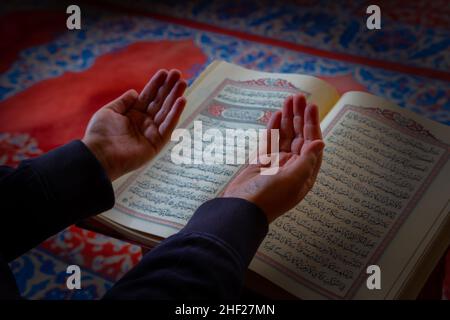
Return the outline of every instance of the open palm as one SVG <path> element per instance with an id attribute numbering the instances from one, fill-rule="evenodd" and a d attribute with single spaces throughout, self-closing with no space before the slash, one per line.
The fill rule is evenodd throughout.
<path id="1" fill-rule="evenodd" d="M 280 134 L 279 149 L 279 168 L 277 173 L 273 175 L 260 175 L 261 168 L 266 166 L 259 164 L 247 166 L 227 187 L 224 193 L 224 197 L 236 197 L 245 199 L 259 206 L 264 212 L 269 222 L 291 209 L 303 199 L 314 183 L 320 167 L 324 144 L 322 138 L 317 107 L 313 104 L 307 105 L 304 95 L 295 95 L 287 98 L 284 103 L 282 111 L 277 111 L 271 118 L 267 126 L 268 129 L 278 129 Z M 271 150 L 270 143 L 270 137 L 268 137 L 268 150 Z M 269 166 L 277 165 L 272 162 Z"/>
<path id="2" fill-rule="evenodd" d="M 187 101 L 182 96 L 187 86 L 185 81 L 181 79 L 181 73 L 177 70 L 159 70 L 146 85 L 140 94 L 133 90 L 129 90 L 115 100 L 109 103 L 96 112 L 88 124 L 83 141 L 93 152 L 102 164 L 112 181 L 113 180 L 126 173 L 139 167 L 156 156 L 170 138 L 171 133 L 175 127 Z"/>

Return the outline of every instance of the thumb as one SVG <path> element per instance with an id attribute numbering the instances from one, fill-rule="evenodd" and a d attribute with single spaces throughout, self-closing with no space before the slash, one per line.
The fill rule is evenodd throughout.
<path id="1" fill-rule="evenodd" d="M 323 149 L 324 149 L 325 144 L 320 138 L 309 143 L 301 153 L 300 157 L 296 158 L 293 163 L 290 169 L 290 174 L 297 176 L 301 180 L 309 178 L 310 176 L 314 174 L 320 162 Z"/>
<path id="2" fill-rule="evenodd" d="M 131 89 L 122 94 L 122 95 L 106 105 L 105 107 L 113 110 L 118 113 L 123 114 L 127 112 L 135 103 L 138 97 L 138 94 L 136 90 L 132 89 Z"/>

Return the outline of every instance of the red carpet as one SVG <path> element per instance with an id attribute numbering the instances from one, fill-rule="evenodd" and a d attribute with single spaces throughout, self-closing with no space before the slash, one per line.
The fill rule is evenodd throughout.
<path id="1" fill-rule="evenodd" d="M 203 65 L 207 59 L 191 40 L 185 41 L 169 41 L 136 43 L 116 52 L 105 55 L 96 60 L 93 66 L 84 72 L 68 72 L 59 77 L 41 81 L 28 89 L 0 103 L 0 125 L 1 131 L 12 132 L 27 132 L 38 140 L 40 148 L 46 151 L 74 139 L 81 138 L 88 121 L 94 112 L 106 103 L 114 99 L 130 88 L 141 90 L 149 78 L 153 74 L 160 68 L 178 68 L 188 79 L 192 76 L 189 72 L 195 64 Z"/>

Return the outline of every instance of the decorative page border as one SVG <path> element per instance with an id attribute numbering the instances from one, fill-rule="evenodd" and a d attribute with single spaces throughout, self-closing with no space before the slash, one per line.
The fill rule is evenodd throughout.
<path id="1" fill-rule="evenodd" d="M 324 139 L 344 115 L 347 111 L 354 111 L 373 118 L 395 129 L 427 143 L 439 147 L 445 151 L 428 176 L 405 207 L 403 211 L 392 225 L 391 228 L 367 262 L 367 265 L 376 264 L 380 257 L 397 233 L 399 229 L 420 200 L 423 193 L 428 187 L 448 160 L 450 155 L 450 146 L 434 137 L 431 133 L 418 123 L 411 119 L 406 118 L 399 113 L 391 110 L 378 108 L 370 108 L 361 106 L 357 106 L 346 104 L 339 112 L 323 132 Z M 353 297 L 363 282 L 365 274 L 364 268 L 344 295 L 338 295 L 312 282 L 289 269 L 261 252 L 257 252 L 255 258 L 259 259 L 283 273 L 287 275 L 292 279 L 314 291 L 332 299 L 349 299 Z"/>

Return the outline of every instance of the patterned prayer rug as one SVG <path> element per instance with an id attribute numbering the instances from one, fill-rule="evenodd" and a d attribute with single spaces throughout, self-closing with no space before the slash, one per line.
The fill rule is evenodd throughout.
<path id="1" fill-rule="evenodd" d="M 365 9 L 369 3 L 365 1 L 212 1 L 174 1 L 156 2 L 136 1 L 130 4 L 118 1 L 97 1 L 95 6 L 82 3 L 82 30 L 67 31 L 65 8 L 51 2 L 15 2 L 1 5 L 0 31 L 2 38 L 0 51 L 0 164 L 15 165 L 21 160 L 39 155 L 82 135 L 88 120 L 97 109 L 129 88 L 141 89 L 150 76 L 159 68 L 179 68 L 190 82 L 213 60 L 220 59 L 263 71 L 310 74 L 328 81 L 342 91 L 364 90 L 389 99 L 406 108 L 450 126 L 450 56 L 450 9 L 447 1 L 419 1 L 381 2 L 383 22 L 381 31 L 368 31 L 365 27 Z M 10 263 L 23 296 L 32 299 L 98 299 L 118 279 L 141 259 L 141 250 L 137 246 L 72 226 Z M 72 291 L 65 288 L 66 269 L 71 263 L 82 267 L 82 289 Z M 450 255 L 445 268 L 448 274 L 442 295 L 443 299 L 450 297 Z"/>

